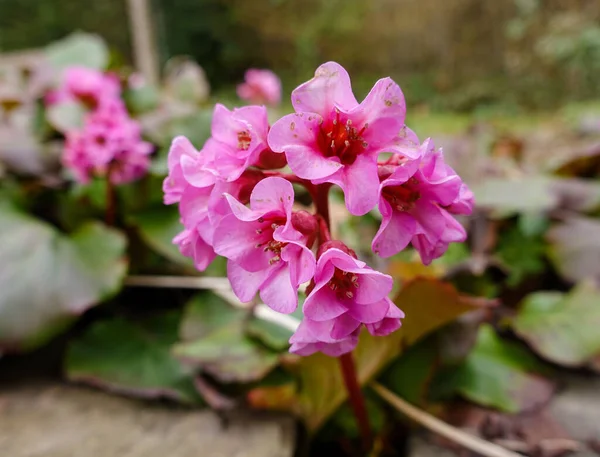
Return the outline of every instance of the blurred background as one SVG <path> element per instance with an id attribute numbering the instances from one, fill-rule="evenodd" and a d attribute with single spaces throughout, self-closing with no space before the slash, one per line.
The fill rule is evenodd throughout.
<path id="1" fill-rule="evenodd" d="M 473 0 L 378 0 L 369 2 L 358 0 L 148 0 L 144 2 L 113 0 L 87 2 L 84 13 L 78 0 L 1 0 L 0 5 L 0 53 L 40 47 L 77 29 L 100 34 L 126 63 L 133 63 L 134 44 L 129 11 L 137 5 L 147 5 L 151 13 L 152 51 L 160 64 L 177 55 L 190 55 L 202 65 L 214 90 L 227 92 L 242 78 L 244 70 L 252 66 L 270 68 L 282 77 L 286 92 L 302 81 L 323 61 L 336 60 L 346 67 L 352 75 L 358 92 L 365 92 L 382 73 L 399 81 L 410 104 L 463 112 L 494 109 L 512 112 L 516 110 L 554 108 L 568 101 L 588 99 L 600 95 L 600 3 L 594 0 L 507 0 L 488 2 Z"/>

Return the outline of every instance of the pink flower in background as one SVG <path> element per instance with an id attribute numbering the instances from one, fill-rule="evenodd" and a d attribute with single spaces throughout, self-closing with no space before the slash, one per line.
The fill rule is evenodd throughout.
<path id="1" fill-rule="evenodd" d="M 268 136 L 269 145 L 274 152 L 285 152 L 290 169 L 301 178 L 311 180 L 315 185 L 327 182 L 339 185 L 344 191 L 347 209 L 354 215 L 364 215 L 377 204 L 379 183 L 377 169 L 377 156 L 383 152 L 408 154 L 410 158 L 418 157 L 418 149 L 407 147 L 415 137 L 404 125 L 406 107 L 403 94 L 399 86 L 389 78 L 379 80 L 361 104 L 353 96 L 349 75 L 338 63 L 330 62 L 320 66 L 316 71 L 314 78 L 295 89 L 292 94 L 292 103 L 297 113 L 283 117 L 272 126 Z"/>
<path id="2" fill-rule="evenodd" d="M 275 73 L 269 70 L 250 69 L 245 72 L 245 82 L 237 86 L 237 93 L 240 98 L 254 104 L 266 104 L 275 106 L 279 104 L 281 99 L 281 82 Z"/>
<path id="3" fill-rule="evenodd" d="M 130 118 L 122 102 L 118 99 L 114 99 L 109 103 L 104 103 L 86 116 L 84 126 L 81 130 L 67 132 L 65 148 L 62 159 L 63 165 L 72 172 L 76 180 L 82 183 L 88 183 L 93 176 L 108 176 L 112 184 L 122 184 L 139 178 L 146 173 L 150 165 L 149 155 L 153 150 L 153 145 L 142 140 L 140 124 Z"/>
<path id="4" fill-rule="evenodd" d="M 441 149 L 436 151 L 432 140 L 426 140 L 421 147 L 422 158 L 412 161 L 406 161 L 395 167 L 384 166 L 380 167 L 380 186 L 379 209 L 382 215 L 382 223 L 372 243 L 372 250 L 383 257 L 390 257 L 402 250 L 412 241 L 413 245 L 419 252 L 424 263 L 429 264 L 433 259 L 442 255 L 450 242 L 464 241 L 466 233 L 462 227 L 447 211 L 466 214 L 471 212 L 473 201 L 473 195 L 453 169 L 445 163 Z"/>
<path id="5" fill-rule="evenodd" d="M 63 82 L 60 88 L 47 94 L 45 98 L 45 104 L 54 104 L 76 99 L 86 104 L 91 108 L 95 108 L 101 103 L 108 100 L 119 99 L 121 92 L 120 83 L 117 76 L 86 67 L 73 66 L 66 69 L 63 76 Z"/>
<path id="6" fill-rule="evenodd" d="M 294 200 L 293 186 L 287 181 L 278 177 L 269 177 L 259 182 L 251 193 L 249 209 L 230 195 L 226 196 L 231 209 L 231 214 L 222 218 L 214 233 L 213 243 L 216 252 L 229 259 L 228 266 L 228 274 L 233 290 L 241 301 L 249 302 L 259 290 L 261 299 L 274 310 L 284 313 L 291 313 L 296 309 L 298 301 L 297 295 L 299 285 L 311 279 L 313 275 L 315 263 L 314 256 L 307 246 L 308 237 L 293 226 L 292 207 Z"/>
<path id="7" fill-rule="evenodd" d="M 299 336 L 292 336 L 292 353 L 299 349 L 303 354 L 314 349 L 323 351 L 323 344 L 338 344 L 335 348 L 329 347 L 328 352 L 335 352 L 343 347 L 352 349 L 351 344 L 363 323 L 373 335 L 385 335 L 398 329 L 401 325 L 400 319 L 405 316 L 388 297 L 394 283 L 391 277 L 368 267 L 362 262 L 340 249 L 333 247 L 326 250 L 318 259 L 314 277 L 314 287 L 306 299 L 303 308 L 305 319 Z"/>

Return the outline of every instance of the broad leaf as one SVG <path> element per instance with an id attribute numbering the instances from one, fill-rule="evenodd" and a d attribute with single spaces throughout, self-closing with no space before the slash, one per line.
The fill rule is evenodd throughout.
<path id="1" fill-rule="evenodd" d="M 529 176 L 514 180 L 510 179 L 490 178 L 482 182 L 473 189 L 476 198 L 477 206 L 492 210 L 495 215 L 502 216 L 509 216 L 516 213 L 531 212 L 537 212 L 550 209 L 556 206 L 558 202 L 558 197 L 550 192 L 551 180 L 543 176 Z"/>
<path id="2" fill-rule="evenodd" d="M 96 69 L 105 69 L 109 61 L 109 52 L 107 47 L 103 40 L 98 35 L 79 32 L 76 32 L 68 36 L 47 46 L 46 51 L 46 57 L 56 70 L 62 70 L 70 66 L 78 65 Z"/>
<path id="3" fill-rule="evenodd" d="M 490 325 L 484 325 L 480 327 L 476 345 L 467 359 L 454 374 L 454 379 L 447 381 L 455 386 L 460 393 L 467 398 L 481 405 L 494 407 L 507 412 L 516 412 L 532 409 L 546 402 L 554 391 L 553 385 L 547 380 L 537 374 L 545 371 L 543 366 L 524 348 L 514 343 L 501 340 Z"/>
<path id="4" fill-rule="evenodd" d="M 488 305 L 471 298 L 459 295 L 457 291 L 451 284 L 431 279 L 417 279 L 404 286 L 394 301 L 404 311 L 406 316 L 403 322 L 402 332 L 404 345 L 410 346 L 423 337 L 455 319 L 461 314 L 482 308 L 482 304 Z"/>
<path id="5" fill-rule="evenodd" d="M 188 266 L 193 266 L 193 261 L 189 258 L 184 256 L 180 253 L 179 248 L 171 242 L 175 236 L 183 230 L 178 209 L 174 206 L 162 206 L 158 208 L 150 208 L 140 213 L 136 214 L 133 218 L 136 225 L 143 240 L 155 251 L 173 262 Z"/>
<path id="6" fill-rule="evenodd" d="M 249 382 L 259 380 L 269 373 L 278 363 L 278 355 L 262 347 L 245 336 L 238 325 L 229 325 L 218 329 L 206 336 L 188 343 L 182 343 L 175 346 L 174 351 L 175 356 L 190 366 L 197 367 L 208 373 L 223 382 Z"/>
<path id="7" fill-rule="evenodd" d="M 600 236 L 600 222 L 591 218 L 577 217 L 568 220 L 551 228 L 547 235 L 550 245 L 549 255 L 556 269 L 567 280 L 574 282 L 590 278 L 600 280 Z"/>
<path id="8" fill-rule="evenodd" d="M 535 349 L 542 356 L 554 362 L 569 366 L 582 366 L 595 356 L 600 355 L 600 333 L 598 329 L 600 325 L 600 290 L 591 283 L 582 283 L 567 294 L 556 292 L 537 292 L 530 295 L 524 300 L 513 324 L 515 331 Z"/>
<path id="9" fill-rule="evenodd" d="M 247 323 L 246 330 L 249 335 L 257 339 L 270 348 L 277 351 L 285 351 L 289 346 L 289 340 L 293 333 L 292 331 L 274 323 L 258 318 L 253 318 Z"/>
<path id="10" fill-rule="evenodd" d="M 180 313 L 172 312 L 136 323 L 119 318 L 95 323 L 79 338 L 69 345 L 65 364 L 67 377 L 71 380 L 85 383 L 112 391 L 144 398 L 166 397 L 187 402 L 198 402 L 200 398 L 195 389 L 191 370 L 185 367 L 171 355 L 171 347 L 177 340 Z"/>
<path id="11" fill-rule="evenodd" d="M 272 370 L 278 363 L 278 355 L 247 337 L 244 331 L 247 316 L 247 312 L 232 307 L 212 293 L 204 293 L 193 298 L 187 306 L 180 333 L 184 341 L 174 347 L 174 355 L 189 365 L 203 370 L 220 380 L 224 382 L 247 382 L 259 380 Z"/>
<path id="12" fill-rule="evenodd" d="M 78 130 L 83 127 L 85 115 L 87 110 L 82 104 L 76 101 L 67 101 L 51 105 L 47 110 L 47 117 L 50 124 L 58 131 L 62 133 L 65 133 L 69 131 Z"/>
<path id="13" fill-rule="evenodd" d="M 500 258 L 506 266 L 509 271 L 509 275 L 507 279 L 507 285 L 512 287 L 516 286 L 524 280 L 527 276 L 540 273 L 544 271 L 546 265 L 544 261 L 545 247 L 546 247 L 542 238 L 538 236 L 527 236 L 521 231 L 519 226 L 514 226 L 509 229 L 501 232 L 497 251 Z"/>
<path id="14" fill-rule="evenodd" d="M 81 313 L 118 291 L 127 268 L 127 263 L 123 257 L 125 246 L 125 239 L 120 233 L 96 223 L 87 224 L 69 236 L 60 233 L 53 227 L 19 211 L 6 202 L 0 202 L 0 292 L 0 346 L 12 349 L 28 349 L 41 345 L 70 323 Z"/>

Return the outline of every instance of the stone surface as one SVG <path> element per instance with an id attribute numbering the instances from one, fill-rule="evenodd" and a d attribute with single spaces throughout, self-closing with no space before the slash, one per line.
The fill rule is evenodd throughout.
<path id="1" fill-rule="evenodd" d="M 0 455 L 14 457 L 232 457 L 292 457 L 294 453 L 294 421 L 288 417 L 231 413 L 226 427 L 220 417 L 208 410 L 188 410 L 162 404 L 135 401 L 83 388 L 54 384 L 40 384 L 0 389 Z"/>

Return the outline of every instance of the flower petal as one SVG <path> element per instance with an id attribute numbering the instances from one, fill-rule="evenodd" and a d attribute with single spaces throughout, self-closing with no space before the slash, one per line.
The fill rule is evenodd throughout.
<path id="1" fill-rule="evenodd" d="M 395 139 L 398 134 L 404 125 L 406 110 L 406 106 L 404 96 L 400 88 L 394 81 L 389 78 L 383 78 L 376 82 L 376 83 L 361 104 L 352 109 L 348 114 L 355 124 L 361 126 L 368 126 L 362 135 L 364 140 L 369 144 L 369 148 L 373 148 L 377 149 Z"/>
<path id="2" fill-rule="evenodd" d="M 245 270 L 238 264 L 230 260 L 227 264 L 227 274 L 233 290 L 240 301 L 245 302 L 249 302 L 255 297 L 258 290 L 270 272 L 269 270 L 263 270 L 252 273 Z"/>
<path id="3" fill-rule="evenodd" d="M 381 199 L 379 208 L 383 216 L 382 222 L 379 229 L 372 242 L 372 250 L 381 257 L 386 258 L 396 254 L 406 248 L 416 231 L 417 225 L 416 220 L 410 215 L 404 212 L 394 211 L 388 201 Z"/>
<path id="4" fill-rule="evenodd" d="M 303 308 L 304 315 L 310 319 L 316 321 L 326 321 L 338 317 L 347 311 L 347 309 L 338 299 L 335 292 L 330 289 L 326 284 L 322 288 L 313 290 L 306 299 Z"/>
<path id="5" fill-rule="evenodd" d="M 235 215 L 231 214 L 223 218 L 219 223 L 215 230 L 213 237 L 213 244 L 215 251 L 220 255 L 225 257 L 238 264 L 246 270 L 252 272 L 256 272 L 269 268 L 272 253 L 266 252 L 258 245 L 264 242 L 265 234 L 258 234 L 256 231 L 257 225 L 255 224 L 238 220 Z"/>
<path id="6" fill-rule="evenodd" d="M 336 107 L 340 108 L 346 111 L 353 109 L 358 104 L 353 94 L 349 75 L 343 67 L 335 62 L 327 62 L 318 67 L 315 72 L 315 76 L 310 80 L 297 87 L 292 93 L 292 104 L 297 112 L 306 112 L 317 113 L 324 117 L 330 114 L 332 110 Z"/>
<path id="7" fill-rule="evenodd" d="M 344 339 L 354 332 L 361 324 L 360 321 L 352 317 L 349 313 L 345 313 L 334 320 L 333 327 L 331 333 L 331 338 L 338 340 Z"/>
<path id="8" fill-rule="evenodd" d="M 285 152 L 288 164 L 294 173 L 299 177 L 305 179 L 317 179 L 330 176 L 342 167 L 338 159 L 334 160 L 324 157 L 319 147 L 318 140 L 322 118 L 317 115 L 311 115 L 307 113 L 298 113 L 285 116 L 277 121 L 271 128 L 268 135 L 268 142 L 271 149 L 276 152 Z"/>
<path id="9" fill-rule="evenodd" d="M 290 272 L 287 265 L 280 265 L 271 275 L 260 288 L 260 296 L 266 305 L 275 311 L 285 314 L 291 313 L 295 311 L 298 305 L 298 289 L 292 285 L 290 278 Z"/>
<path id="10" fill-rule="evenodd" d="M 365 214 L 374 208 L 378 200 L 379 181 L 377 171 L 377 164 L 375 156 L 359 155 L 354 163 L 350 165 L 345 165 L 344 168 L 327 180 L 339 185 L 344 191 L 346 207 L 350 213 L 356 216 L 360 216 Z"/>
<path id="11" fill-rule="evenodd" d="M 294 201 L 294 190 L 292 184 L 287 180 L 280 177 L 268 177 L 258 182 L 251 193 L 250 202 L 251 210 L 264 212 L 278 210 L 284 214 L 290 219 L 292 208 Z"/>

